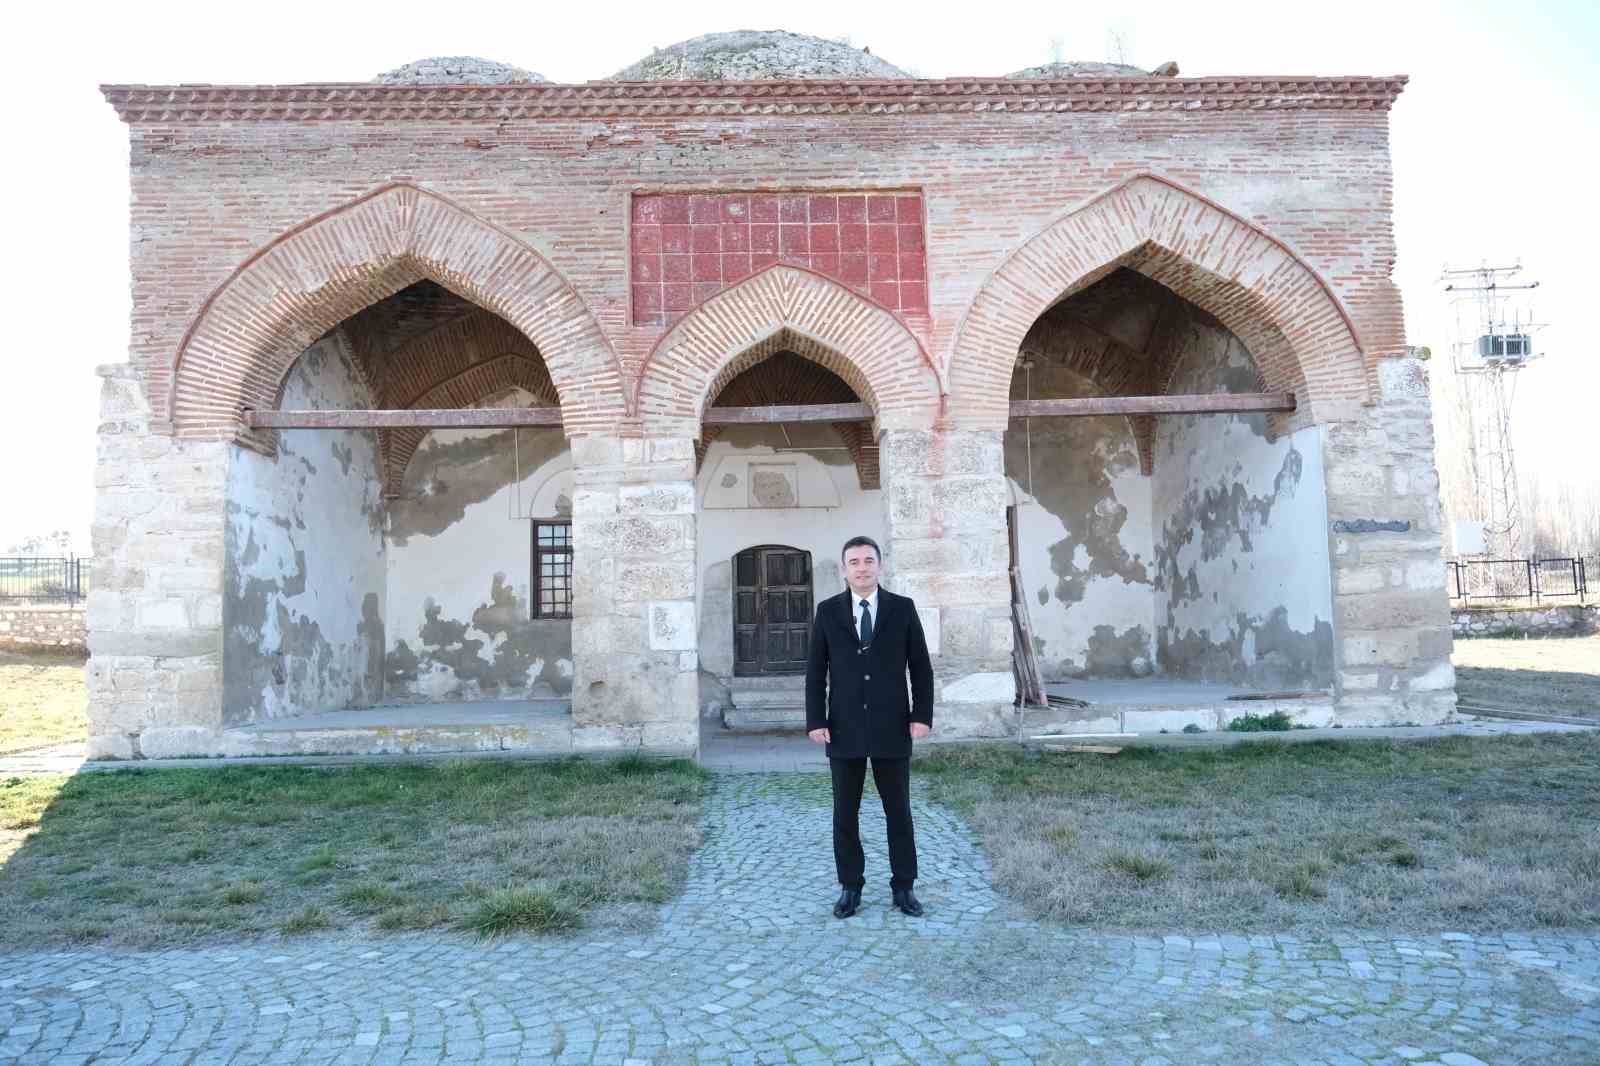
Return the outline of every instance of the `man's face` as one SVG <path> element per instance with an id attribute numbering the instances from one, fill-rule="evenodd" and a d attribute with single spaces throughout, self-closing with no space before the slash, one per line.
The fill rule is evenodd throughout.
<path id="1" fill-rule="evenodd" d="M 859 545 L 850 548 L 844 553 L 843 562 L 848 583 L 853 593 L 863 597 L 870 595 L 878 586 L 880 562 L 877 553 L 871 546 Z"/>

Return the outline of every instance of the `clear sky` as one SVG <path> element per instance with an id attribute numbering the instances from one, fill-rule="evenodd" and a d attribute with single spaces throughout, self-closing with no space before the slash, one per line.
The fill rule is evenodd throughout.
<path id="1" fill-rule="evenodd" d="M 1236 74 L 1411 75 L 1392 116 L 1399 260 L 1394 275 L 1405 296 L 1410 341 L 1443 350 L 1449 311 L 1435 281 L 1442 265 L 1520 260 L 1541 284 L 1537 306 L 1546 358 L 1525 372 L 1518 391 L 1519 461 L 1546 481 L 1594 482 L 1600 357 L 1584 318 L 1599 279 L 1586 265 L 1600 234 L 1591 202 L 1600 178 L 1600 2 L 1448 3 L 1351 0 L 1337 6 L 1148 0 L 1140 4 L 1083 2 L 982 5 L 979 18 L 948 5 L 876 3 L 598 5 L 278 2 L 261 5 L 149 2 L 117 5 L 24 5 L 9 15 L 10 44 L 1 76 L 11 100 L 1 180 L 11 207 L 1 268 L 12 299 L 12 338 L 0 386 L 0 551 L 27 535 L 66 527 L 87 554 L 98 396 L 94 366 L 128 358 L 127 132 L 97 91 L 99 83 L 274 83 L 358 81 L 426 55 L 475 55 L 523 66 L 558 82 L 604 78 L 656 48 L 711 31 L 779 28 L 849 41 L 923 77 L 1000 74 L 1050 60 L 1057 40 L 1064 59 L 1107 60 L 1119 39 L 1126 61 L 1148 68 L 1175 59 L 1185 76 Z"/>

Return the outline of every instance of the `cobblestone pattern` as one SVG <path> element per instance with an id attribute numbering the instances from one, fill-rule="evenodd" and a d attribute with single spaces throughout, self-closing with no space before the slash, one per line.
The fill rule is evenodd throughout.
<path id="1" fill-rule="evenodd" d="M 813 775 L 722 776 L 704 814 L 705 841 L 680 897 L 663 907 L 655 931 L 480 943 L 451 935 L 328 938 L 143 953 L 88 951 L 13 954 L 0 959 L 0 1061 L 31 1063 L 505 1063 L 1070 1062 L 1155 1064 L 1201 1062 L 1449 1064 L 1594 1061 L 1600 1053 L 1600 937 L 1593 935 L 1246 937 L 1127 937 L 1042 926 L 993 893 L 987 864 L 970 832 L 953 815 L 915 800 L 927 919 L 915 921 L 888 910 L 882 816 L 870 791 L 862 813 L 869 881 L 862 915 L 842 923 L 827 916 L 833 886 L 826 779 Z"/>

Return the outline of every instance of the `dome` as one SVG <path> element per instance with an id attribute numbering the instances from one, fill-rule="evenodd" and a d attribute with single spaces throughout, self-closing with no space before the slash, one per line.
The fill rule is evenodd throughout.
<path id="1" fill-rule="evenodd" d="M 677 81 L 906 78 L 913 76 L 871 54 L 869 49 L 858 49 L 839 42 L 783 31 L 742 31 L 708 34 L 660 49 L 610 77 L 614 81 Z"/>
<path id="2" fill-rule="evenodd" d="M 1060 62 L 1031 67 L 1008 74 L 1007 78 L 1047 80 L 1051 79 L 1120 77 L 1148 77 L 1153 73 L 1131 65 L 1105 62 Z"/>
<path id="3" fill-rule="evenodd" d="M 381 84 L 401 85 L 446 84 L 495 84 L 541 82 L 548 81 L 543 76 L 514 66 L 480 58 L 461 56 L 442 56 L 422 59 L 378 75 L 373 80 Z"/>

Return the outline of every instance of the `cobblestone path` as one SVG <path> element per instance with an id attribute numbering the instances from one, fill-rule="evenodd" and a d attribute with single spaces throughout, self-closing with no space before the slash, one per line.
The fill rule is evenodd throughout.
<path id="1" fill-rule="evenodd" d="M 869 881 L 861 916 L 835 922 L 826 778 L 808 775 L 719 776 L 704 815 L 705 840 L 682 896 L 663 907 L 654 930 L 481 942 L 452 934 L 315 937 L 155 952 L 75 951 L 0 955 L 0 1062 L 81 1063 L 871 1062 L 1312 1063 L 1579 1063 L 1600 1061 L 1600 934 L 1399 938 L 1365 934 L 1322 940 L 1277 937 L 1139 938 L 1041 926 L 992 891 L 985 859 L 965 826 L 943 809 L 915 801 L 926 919 L 910 920 L 889 909 L 882 817 L 870 790 L 862 811 Z"/>

